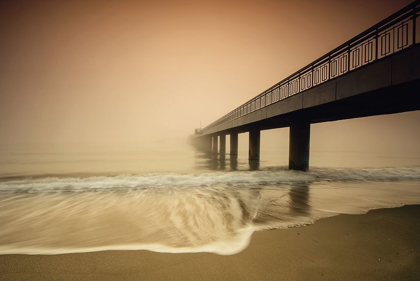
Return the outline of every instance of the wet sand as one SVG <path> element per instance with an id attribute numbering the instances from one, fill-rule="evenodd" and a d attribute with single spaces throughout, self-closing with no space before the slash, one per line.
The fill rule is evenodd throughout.
<path id="1" fill-rule="evenodd" d="M 420 280 L 420 205 L 389 209 L 374 210 L 364 215 L 343 215 L 319 220 L 313 225 L 289 229 L 254 232 L 249 247 L 239 254 L 227 256 L 206 253 L 180 254 L 157 253 L 146 251 L 109 251 L 92 253 L 57 255 L 50 256 L 6 255 L 0 256 L 0 280 L 7 280 Z"/>

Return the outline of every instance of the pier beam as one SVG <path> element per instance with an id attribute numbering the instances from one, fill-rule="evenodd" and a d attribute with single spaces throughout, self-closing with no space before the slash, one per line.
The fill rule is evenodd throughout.
<path id="1" fill-rule="evenodd" d="M 307 171 L 309 168 L 309 162 L 310 140 L 310 123 L 306 121 L 299 121 L 293 123 L 290 127 L 289 152 L 289 170 L 294 170 Z"/>
<path id="2" fill-rule="evenodd" d="M 213 135 L 212 138 L 212 152 L 216 154 L 218 153 L 218 137 L 217 135 Z"/>
<path id="3" fill-rule="evenodd" d="M 251 130 L 249 133 L 249 160 L 259 160 L 260 158 L 260 130 Z"/>
<path id="4" fill-rule="evenodd" d="M 220 137 L 220 152 L 221 154 L 225 154 L 226 150 L 226 136 L 225 134 L 221 134 Z"/>
<path id="5" fill-rule="evenodd" d="M 238 152 L 238 133 L 234 132 L 236 133 L 230 133 L 230 153 L 231 157 L 234 156 L 237 158 Z"/>

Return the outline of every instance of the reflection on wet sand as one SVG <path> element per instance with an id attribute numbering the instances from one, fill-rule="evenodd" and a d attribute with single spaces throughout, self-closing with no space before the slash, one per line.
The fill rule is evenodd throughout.
<path id="1" fill-rule="evenodd" d="M 309 196 L 309 188 L 308 184 L 300 183 L 296 183 L 298 184 L 292 184 L 289 192 L 290 204 L 290 213 L 293 215 L 300 215 L 298 216 L 308 215 L 310 211 Z"/>

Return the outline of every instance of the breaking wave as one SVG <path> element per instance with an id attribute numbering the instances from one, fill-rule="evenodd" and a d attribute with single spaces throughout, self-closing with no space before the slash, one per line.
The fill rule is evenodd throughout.
<path id="1" fill-rule="evenodd" d="M 21 192 L 36 193 L 65 192 L 110 191 L 124 191 L 157 188 L 173 188 L 212 187 L 223 186 L 240 187 L 246 185 L 270 185 L 323 182 L 371 182 L 394 181 L 420 180 L 420 167 L 394 167 L 390 168 L 370 168 L 360 169 L 338 168 L 314 168 L 307 172 L 291 171 L 279 168 L 268 168 L 257 171 L 243 171 L 196 173 L 154 173 L 139 175 L 117 175 L 87 176 L 43 176 L 8 178 L 0 178 L 0 193 L 17 193 Z"/>

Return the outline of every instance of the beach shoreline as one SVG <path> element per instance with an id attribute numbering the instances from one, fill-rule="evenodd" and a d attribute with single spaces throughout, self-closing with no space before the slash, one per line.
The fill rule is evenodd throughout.
<path id="1" fill-rule="evenodd" d="M 253 234 L 250 245 L 242 252 L 235 255 L 224 256 L 210 253 L 189 253 L 181 254 L 159 253 L 147 251 L 109 251 L 75 254 L 51 255 L 0 255 L 0 280 L 7 280 L 222 280 L 417 280 L 420 275 L 420 205 L 410 205 L 396 208 L 374 210 L 362 215 L 340 215 L 319 220 L 312 225 L 296 228 L 259 231 Z"/>

